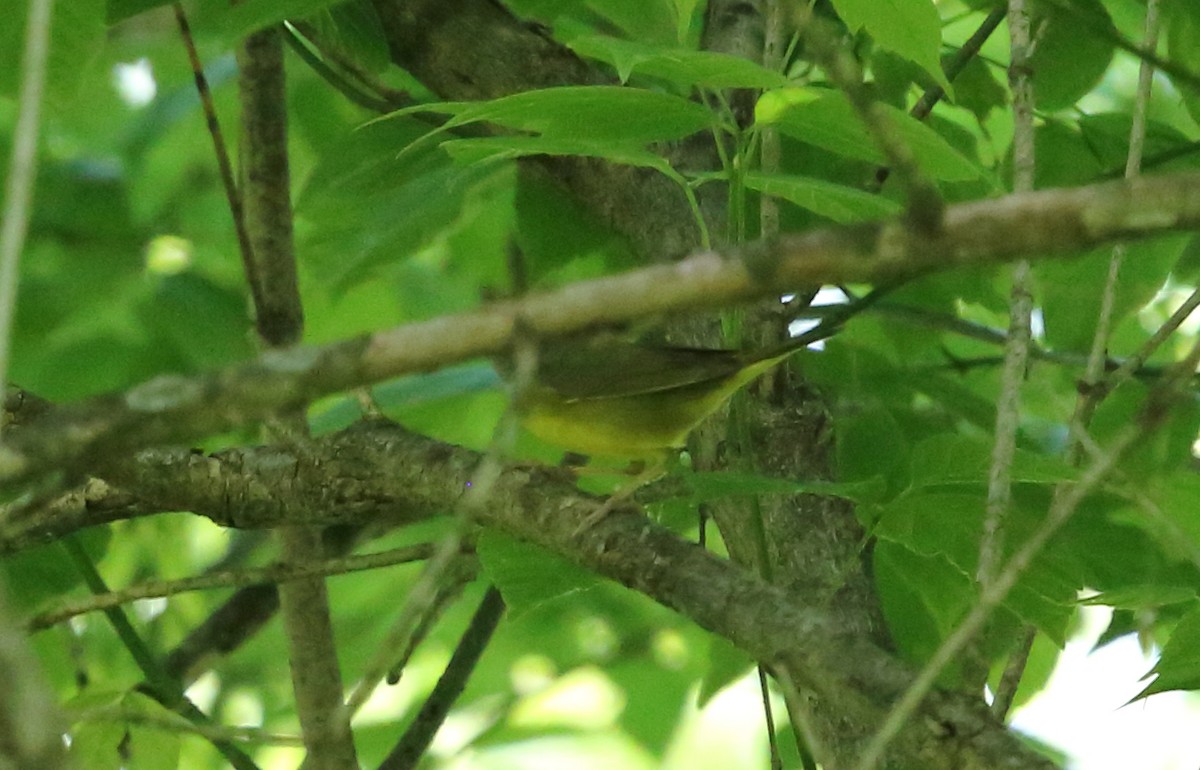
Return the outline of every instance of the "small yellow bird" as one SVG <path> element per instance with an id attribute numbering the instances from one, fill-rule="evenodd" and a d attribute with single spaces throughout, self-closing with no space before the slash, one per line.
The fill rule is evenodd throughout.
<path id="1" fill-rule="evenodd" d="M 666 452 L 683 447 L 690 432 L 739 389 L 814 340 L 806 334 L 766 351 L 746 351 L 652 346 L 599 336 L 588 341 L 547 345 L 540 351 L 535 379 L 518 398 L 516 410 L 525 429 L 550 444 L 579 454 L 660 460 Z"/>

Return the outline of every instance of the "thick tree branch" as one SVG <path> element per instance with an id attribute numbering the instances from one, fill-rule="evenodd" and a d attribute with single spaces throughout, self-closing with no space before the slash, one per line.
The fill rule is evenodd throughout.
<path id="1" fill-rule="evenodd" d="M 941 231 L 923 238 L 898 221 L 850 227 L 828 228 L 718 252 L 704 252 L 670 265 L 658 265 L 408 325 L 324 347 L 265 353 L 256 361 L 195 377 L 163 376 L 125 391 L 50 410 L 13 429 L 0 453 L 0 483 L 24 482 L 52 470 L 101 474 L 106 464 L 142 447 L 188 440 L 263 419 L 278 411 L 338 391 L 505 350 L 511 343 L 518 322 L 538 334 L 556 335 L 668 313 L 714 307 L 777 295 L 799 286 L 881 282 L 936 270 L 996 264 L 1021 257 L 1065 256 L 1108 242 L 1200 227 L 1200 173 L 1188 172 L 1080 187 L 1039 191 L 948 207 Z"/>
<path id="2" fill-rule="evenodd" d="M 640 591 L 738 645 L 759 660 L 785 666 L 798 685 L 812 691 L 830 713 L 855 715 L 854 724 L 878 724 L 888 703 L 908 685 L 911 673 L 889 653 L 843 625 L 823 599 L 766 583 L 640 516 L 620 510 L 581 534 L 577 530 L 603 501 L 579 491 L 568 476 L 552 469 L 516 467 L 502 473 L 479 517 L 481 522 L 563 554 L 590 569 Z M 221 524 L 245 527 L 272 527 L 299 520 L 312 524 L 372 522 L 399 512 L 408 517 L 450 511 L 458 505 L 482 455 L 436 442 L 377 419 L 316 440 L 302 455 L 286 448 L 235 449 L 209 457 L 185 451 L 144 452 L 128 482 L 143 492 L 145 505 L 168 510 L 194 510 Z M 1002 757 L 1023 756 L 1023 749 L 1001 724 L 989 720 L 985 704 L 972 697 L 936 693 L 898 740 L 900 756 L 943 757 L 923 762 L 923 767 L 1002 767 Z M 841 747 L 862 740 L 866 735 L 847 734 L 836 738 Z M 1050 767 L 1027 757 L 1025 767 Z M 259 503 L 247 505 L 247 489 Z M 340 508 L 330 501 L 345 494 Z M 958 764 L 970 754 L 973 764 Z"/>

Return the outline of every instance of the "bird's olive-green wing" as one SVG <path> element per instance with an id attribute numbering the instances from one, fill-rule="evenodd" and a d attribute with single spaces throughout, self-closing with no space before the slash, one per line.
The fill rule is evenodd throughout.
<path id="1" fill-rule="evenodd" d="M 540 350 L 537 379 L 539 384 L 552 389 L 565 399 L 585 399 L 612 398 L 663 391 L 730 377 L 756 358 L 737 351 L 647 346 L 620 341 L 606 340 L 602 342 L 581 342 L 569 345 L 550 345 Z"/>

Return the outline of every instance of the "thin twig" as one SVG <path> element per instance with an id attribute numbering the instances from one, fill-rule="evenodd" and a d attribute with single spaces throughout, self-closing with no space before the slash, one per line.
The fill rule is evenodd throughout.
<path id="1" fill-rule="evenodd" d="M 828 770 L 834 770 L 830 754 L 822 743 L 815 727 L 810 701 L 798 688 L 785 667 L 779 666 L 774 670 L 773 675 L 782 692 L 796 742 L 803 770 L 814 770 L 819 767 Z"/>
<path id="2" fill-rule="evenodd" d="M 244 270 L 252 292 L 256 290 L 259 282 L 256 276 L 251 241 L 246 228 L 242 197 L 237 184 L 209 86 L 197 51 L 182 2 L 174 2 L 173 9 L 193 74 L 194 80 L 204 114 L 207 128 L 213 143 L 214 155 L 230 212 Z"/>
<path id="3" fill-rule="evenodd" d="M 238 87 L 242 118 L 241 166 L 245 225 L 251 248 L 246 276 L 254 302 L 255 322 L 259 338 L 269 348 L 282 349 L 299 341 L 303 331 L 303 313 L 297 281 L 291 200 L 286 88 L 282 36 L 278 27 L 251 32 L 237 49 Z M 359 767 L 349 721 L 342 708 L 343 686 L 339 667 L 327 587 L 321 577 L 304 577 L 280 583 L 278 590 L 296 707 L 307 754 L 306 763 L 321 770 L 348 770 Z M 295 567 L 325 559 L 324 536 L 318 527 L 299 524 L 277 529 L 282 561 Z M 301 411 L 284 409 L 272 416 L 268 429 L 303 451 L 307 438 L 307 424 Z"/>
<path id="4" fill-rule="evenodd" d="M 1010 307 L 1010 326 L 1005 348 L 1005 357 L 997 405 L 993 447 L 989 468 L 986 507 L 978 563 L 977 580 L 986 589 L 1000 563 L 1003 550 L 1002 526 L 1009 506 L 1011 493 L 1010 475 L 1020 421 L 1020 388 L 1025 377 L 1031 337 L 1032 292 L 1029 263 L 1021 260 L 1013 268 Z M 1033 190 L 1035 170 L 1032 73 L 1029 66 L 1032 45 L 1029 10 L 1023 0 L 1008 0 L 1011 57 L 1010 84 L 1013 94 L 1014 120 L 1014 192 Z"/>
<path id="5" fill-rule="evenodd" d="M 1182 325 L 1200 305 L 1200 289 L 1196 289 L 1145 342 L 1099 385 L 1104 389 L 1110 391 L 1128 379 L 1143 368 L 1145 363 L 1156 350 L 1166 341 L 1168 337 Z"/>
<path id="6" fill-rule="evenodd" d="M 195 723 L 162 715 L 149 713 L 122 706 L 105 706 L 93 709 L 86 709 L 71 713 L 76 722 L 131 724 L 148 726 L 167 732 L 197 735 L 211 741 L 219 741 L 267 745 L 303 747 L 303 743 L 299 736 L 270 732 L 259 728 Z"/>
<path id="7" fill-rule="evenodd" d="M 999 25 L 1009 11 L 1005 5 L 993 10 L 970 37 L 943 67 L 943 73 L 947 81 L 952 83 L 958 75 L 979 52 L 982 46 Z M 923 121 L 945 96 L 945 90 L 941 85 L 935 84 L 924 91 L 921 96 L 909 111 L 910 116 Z M 880 189 L 890 175 L 889 166 L 880 166 L 876 171 L 873 189 Z"/>
<path id="8" fill-rule="evenodd" d="M 768 744 L 771 770 L 783 770 L 782 756 L 780 751 L 774 718 L 771 707 L 771 703 L 769 681 L 765 667 L 760 663 L 756 668 L 760 697 L 760 701 L 764 715 L 764 725 Z"/>
<path id="9" fill-rule="evenodd" d="M 429 696 L 397 744 L 379 766 L 378 770 L 408 770 L 416 766 L 449 713 L 451 707 L 463 691 L 470 675 L 475 669 L 505 611 L 505 605 L 496 587 L 489 587 L 458 644 L 446 668 Z"/>
<path id="10" fill-rule="evenodd" d="M 439 587 L 447 577 L 451 577 L 463 539 L 477 512 L 483 509 L 502 470 L 501 458 L 509 454 L 517 436 L 517 419 L 513 405 L 520 399 L 522 390 L 532 384 L 537 364 L 537 344 L 527 335 L 522 335 L 514 351 L 513 395 L 495 430 L 491 444 L 476 468 L 458 507 L 450 530 L 442 539 L 406 598 L 405 603 L 373 660 L 368 663 L 342 709 L 347 715 L 351 715 L 364 705 L 380 682 L 394 669 L 395 650 L 410 645 L 416 630 L 437 605 Z"/>
<path id="11" fill-rule="evenodd" d="M 956 77 L 979 52 L 983 45 L 1007 15 L 1009 9 L 1005 6 L 1000 6 L 993 10 L 943 67 L 943 72 L 947 81 L 953 82 Z M 910 110 L 910 115 L 921 121 L 931 112 L 933 108 L 946 94 L 941 85 L 934 85 L 926 90 Z"/>
<path id="12" fill-rule="evenodd" d="M 1096 408 L 1109 391 L 1098 387 L 1104 371 L 1108 341 L 1112 328 L 1116 293 L 1121 267 L 1126 250 L 1125 244 L 1117 244 L 1113 248 L 1097 315 L 1097 326 L 1092 342 L 1082 388 L 1076 401 L 1075 413 L 1070 424 L 1071 434 L 1069 454 L 1072 459 L 1077 459 L 1081 450 L 1076 435 L 1078 429 L 1086 429 Z M 1125 174 L 1126 180 L 1140 175 L 1146 128 L 1147 113 L 1154 75 L 1153 65 L 1144 58 L 1139 66 L 1139 79 L 1134 101 Z M 1158 12 L 1159 0 L 1148 0 L 1144 24 L 1144 48 L 1150 52 L 1156 49 L 1159 33 Z"/>
<path id="13" fill-rule="evenodd" d="M 7 385 L 7 380 L 19 275 L 19 264 L 30 217 L 30 209 L 37 166 L 37 148 L 40 120 L 41 101 L 46 74 L 52 7 L 52 0 L 32 0 L 28 5 L 25 34 L 25 46 L 21 64 L 22 75 L 18 99 L 18 116 L 13 135 L 13 142 L 5 191 L 3 221 L 0 225 L 0 385 Z"/>
<path id="14" fill-rule="evenodd" d="M 377 553 L 352 556 L 309 564 L 294 565 L 279 563 L 267 567 L 230 570 L 185 579 L 149 582 L 106 593 L 92 595 L 89 599 L 65 603 L 57 608 L 39 613 L 25 622 L 26 629 L 32 632 L 43 629 L 77 616 L 136 601 L 154 598 L 166 598 L 193 591 L 284 582 L 303 577 L 331 576 L 381 568 L 428 558 L 433 548 L 428 544 L 419 544 Z"/>
<path id="15" fill-rule="evenodd" d="M 1003 722 L 1012 706 L 1029 658 L 1037 633 L 1037 628 L 1028 625 L 1024 630 L 1019 644 L 1010 657 L 996 688 L 990 710 L 997 720 Z"/>

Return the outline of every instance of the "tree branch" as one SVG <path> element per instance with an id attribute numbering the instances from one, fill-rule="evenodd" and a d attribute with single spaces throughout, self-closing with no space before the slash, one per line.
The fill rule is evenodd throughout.
<path id="1" fill-rule="evenodd" d="M 281 409 L 304 404 L 324 395 L 505 350 L 512 343 L 517 322 L 540 335 L 564 334 L 661 314 L 714 307 L 781 294 L 797 286 L 884 282 L 935 270 L 996 264 L 1021 257 L 1064 256 L 1104 243 L 1200 227 L 1200 173 L 1188 172 L 1086 186 L 1038 191 L 948 207 L 941 231 L 926 237 L 915 236 L 901 221 L 822 229 L 717 252 L 699 253 L 671 265 L 657 265 L 404 326 L 328 346 L 266 352 L 256 361 L 194 377 L 161 376 L 129 390 L 50 410 L 12 429 L 0 453 L 0 483 L 26 482 L 49 471 L 102 473 L 105 466 L 142 447 L 185 441 L 263 419 Z"/>
<path id="2" fill-rule="evenodd" d="M 886 705 L 909 684 L 911 673 L 888 652 L 845 626 L 822 598 L 766 583 L 627 509 L 616 511 L 595 527 L 577 532 L 604 500 L 578 491 L 569 477 L 551 468 L 511 467 L 500 475 L 478 520 L 562 554 L 585 567 L 643 593 L 735 643 L 757 659 L 786 668 L 795 684 L 809 690 L 831 714 L 855 714 L 854 724 L 878 725 Z M 310 524 L 375 522 L 400 508 L 408 515 L 435 515 L 458 506 L 481 458 L 480 453 L 436 442 L 381 420 L 372 420 L 315 440 L 301 458 L 287 448 L 234 449 L 208 457 L 185 451 L 143 452 L 133 485 L 146 493 L 144 504 L 168 510 L 193 510 L 223 525 L 266 528 L 299 519 Z M 923 762 L 923 767 L 1001 767 L 1001 757 L 1025 756 L 1016 738 L 987 716 L 986 704 L 973 696 L 935 693 L 923 708 L 924 719 L 912 720 L 897 741 L 899 756 L 942 756 L 941 762 Z M 279 498 L 277 505 L 246 505 L 242 490 L 255 489 L 263 501 Z M 867 736 L 851 732 L 837 737 L 838 746 L 853 745 Z M 969 754 L 980 759 L 976 765 L 945 764 Z M 1051 767 L 1029 757 L 1025 767 Z M 332 498 L 349 494 L 335 508 Z"/>

